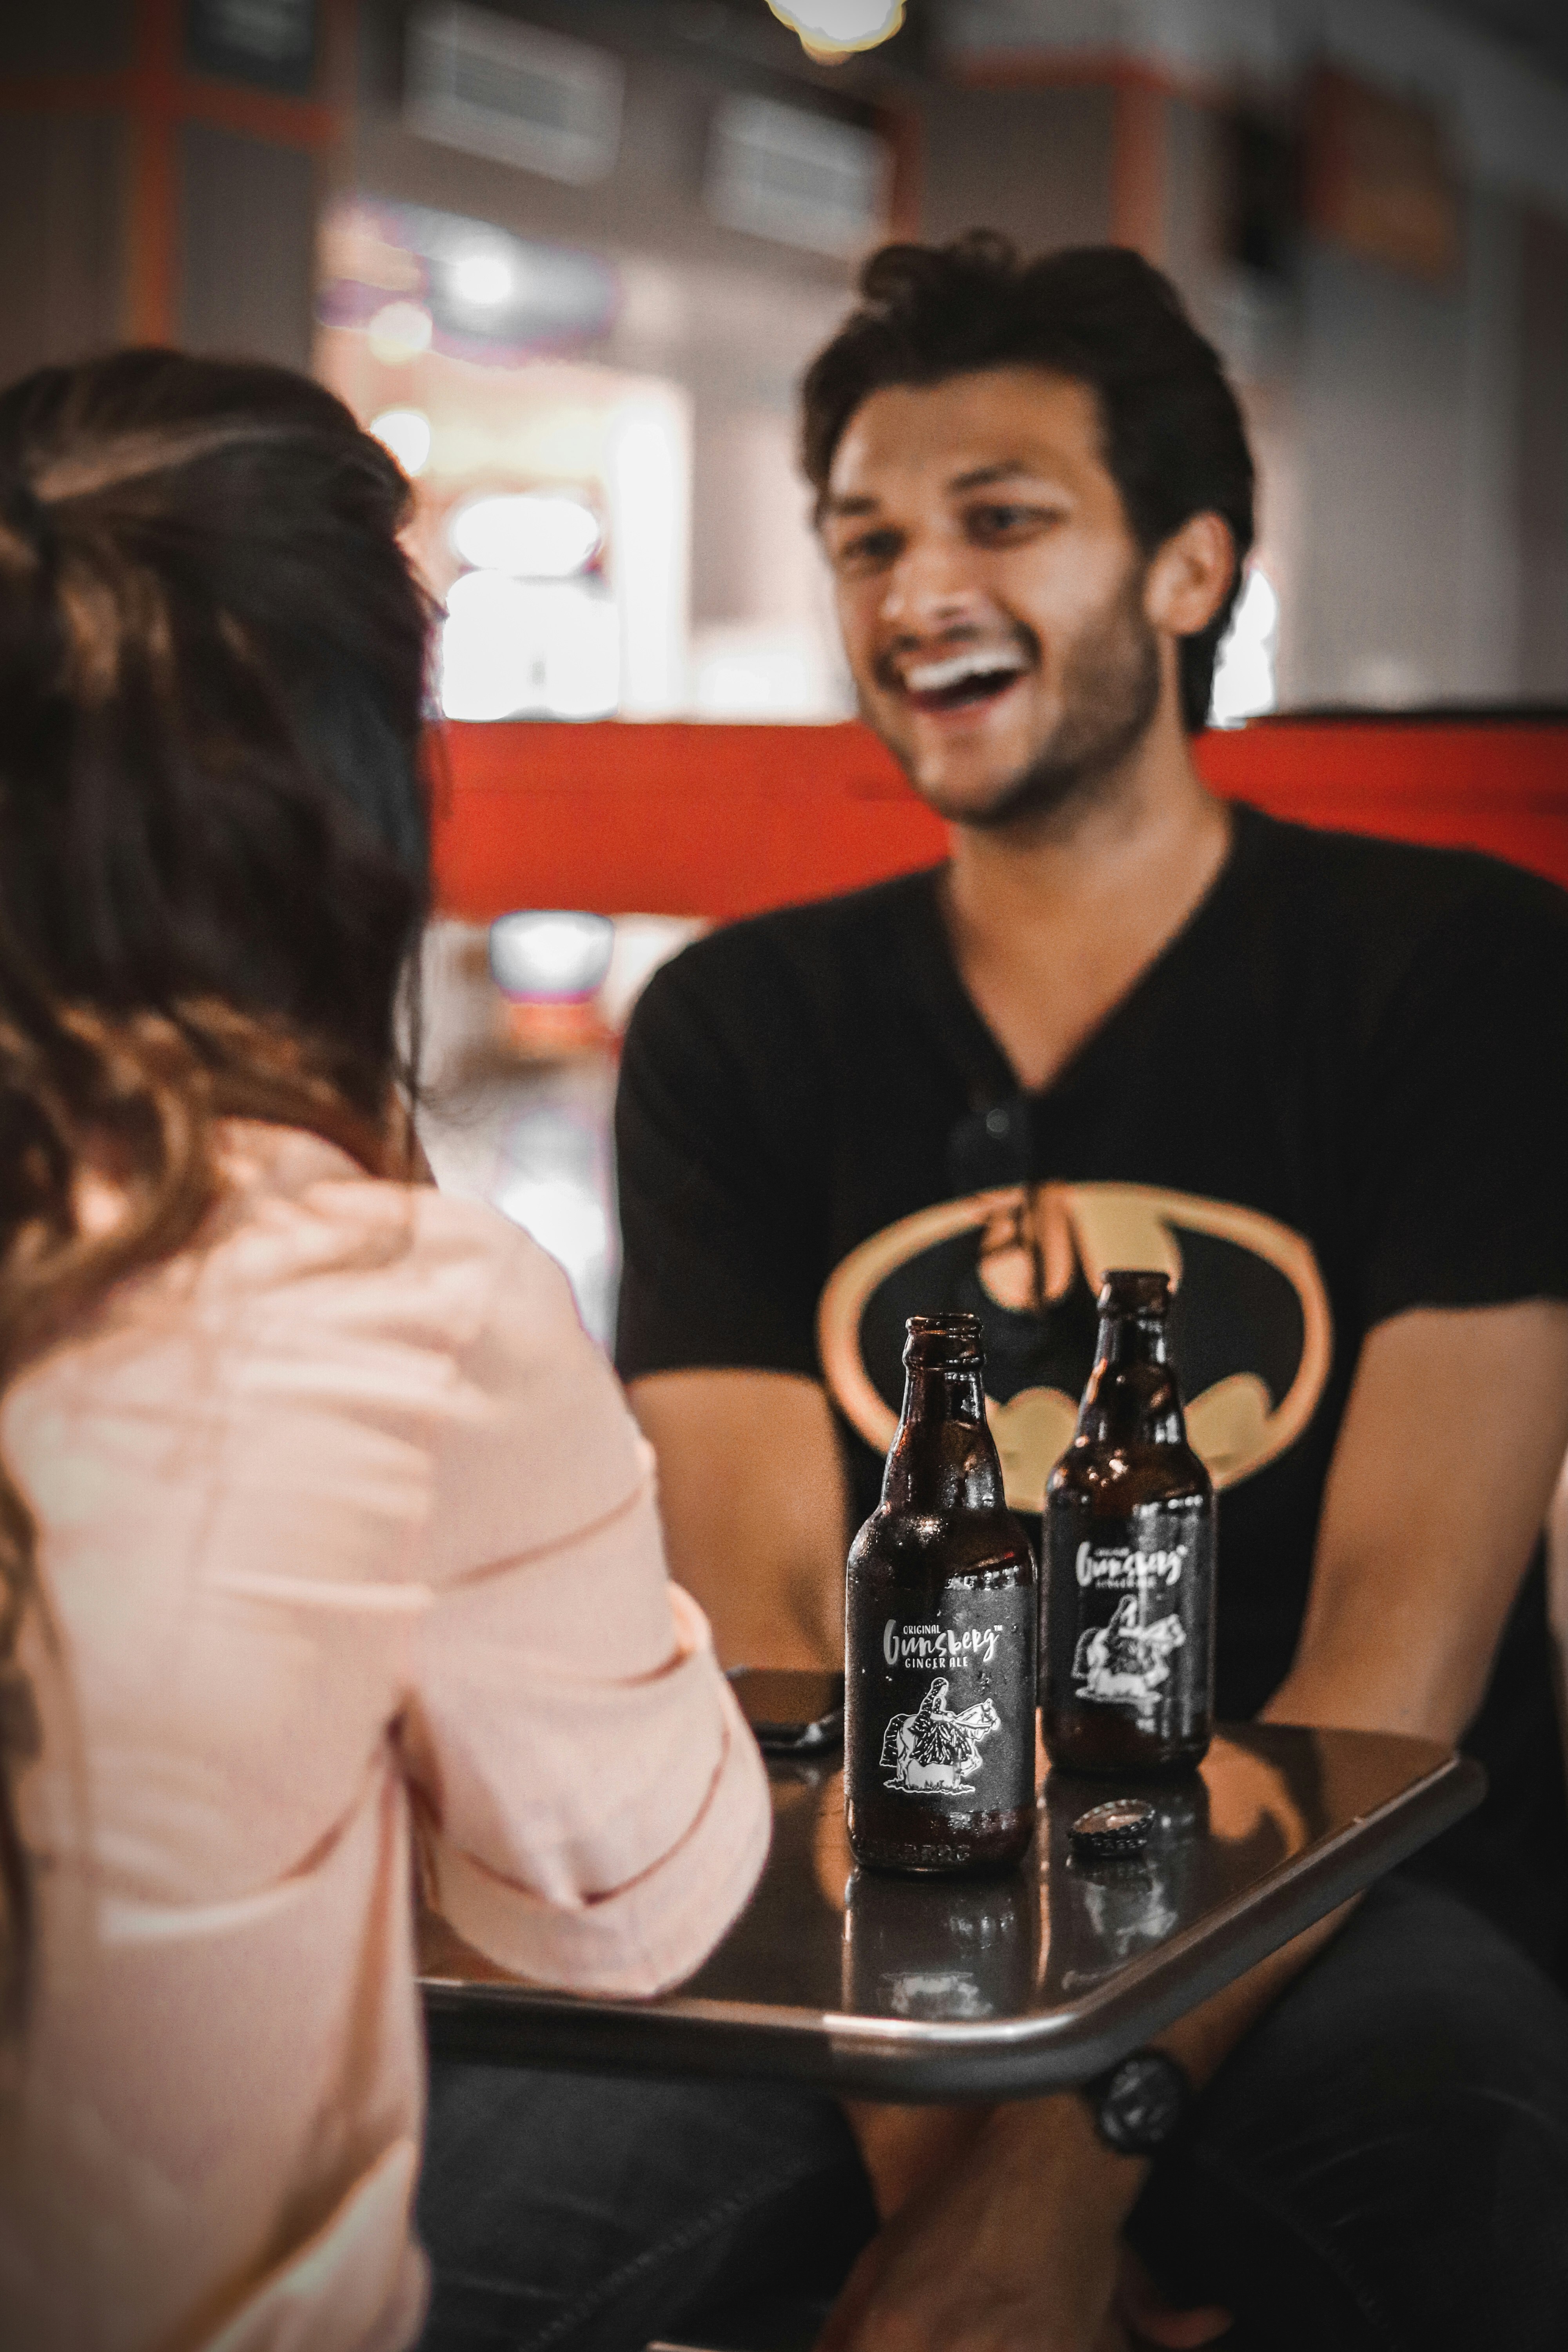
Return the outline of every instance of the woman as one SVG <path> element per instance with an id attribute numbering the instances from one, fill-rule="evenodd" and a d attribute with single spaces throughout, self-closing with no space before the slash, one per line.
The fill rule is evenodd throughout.
<path id="1" fill-rule="evenodd" d="M 42 2352 L 219 2345 L 227 2352 L 395 2352 L 418 2334 L 426 2282 L 408 2224 L 423 2099 L 411 1949 L 411 1820 L 432 1896 L 463 1934 L 507 1966 L 553 1984 L 645 1994 L 690 1970 L 745 1899 L 766 1844 L 766 1789 L 698 1612 L 666 1582 L 647 1454 L 551 1260 L 491 1213 L 415 1185 L 398 1085 L 398 996 L 426 907 L 426 829 L 417 772 L 429 610 L 397 544 L 408 491 L 394 463 L 325 391 L 280 371 L 139 352 L 35 376 L 0 398 L 0 1862 L 5 1894 L 0 2144 L 0 2339 Z"/>

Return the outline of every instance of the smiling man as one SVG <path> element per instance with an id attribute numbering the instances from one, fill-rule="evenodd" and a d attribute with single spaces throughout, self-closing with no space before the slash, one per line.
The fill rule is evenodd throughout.
<path id="1" fill-rule="evenodd" d="M 1148 736 L 1160 705 L 1160 650 L 1145 606 L 1145 566 L 1138 562 L 1116 487 L 1100 460 L 1095 396 L 1087 385 L 1017 366 L 963 375 L 935 387 L 888 387 L 850 423 L 820 506 L 838 583 L 847 648 L 862 688 L 865 715 L 901 760 L 920 792 L 945 816 L 994 828 L 1050 813 L 1133 755 Z M 1162 583 L 1162 616 L 1174 588 L 1196 589 L 1195 611 L 1231 579 L 1233 543 L 1207 515 L 1188 533 L 1186 572 Z M 907 522 L 921 509 L 938 527 L 918 563 L 909 562 Z M 959 554 L 968 579 L 938 586 L 933 609 L 929 575 Z M 963 449 L 1015 452 L 969 466 Z"/>
<path id="2" fill-rule="evenodd" d="M 1557 890 L 1479 857 L 1308 832 L 1212 797 L 1190 758 L 1252 533 L 1252 468 L 1234 394 L 1164 279 L 1128 252 L 1081 250 L 1024 265 L 997 239 L 888 250 L 866 267 L 862 302 L 805 379 L 804 451 L 862 712 L 952 832 L 942 868 L 714 933 L 655 977 L 630 1027 L 617 1113 L 626 1265 L 619 1359 L 658 1460 L 672 1558 L 733 1662 L 811 1664 L 840 1656 L 846 1535 L 872 1504 L 896 1411 L 903 1316 L 970 1307 L 985 1322 L 993 1409 L 1012 1502 L 1034 1513 L 1092 1357 L 1095 1289 L 1109 1265 L 1164 1266 L 1193 1435 L 1220 1486 L 1219 1711 L 1465 1739 L 1492 1773 L 1489 1804 L 1407 1871 L 1162 2037 L 1156 2060 L 1180 2126 L 1128 2143 L 1112 2084 L 973 2119 L 859 2120 L 886 2221 L 829 2325 L 833 2347 L 1078 2352 L 1139 2340 L 1260 2347 L 1551 2347 L 1568 2338 L 1568 1838 L 1538 1538 L 1568 1433 L 1568 914 Z M 1133 2284 L 1127 2247 L 1142 2252 L 1163 2294 Z"/>

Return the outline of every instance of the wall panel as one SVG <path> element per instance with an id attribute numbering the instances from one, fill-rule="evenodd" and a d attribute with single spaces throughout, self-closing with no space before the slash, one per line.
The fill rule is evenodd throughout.
<path id="1" fill-rule="evenodd" d="M 920 233 L 929 241 L 942 241 L 975 226 L 1003 229 L 1028 251 L 1103 241 L 1110 235 L 1114 94 L 1107 88 L 950 89 L 936 94 L 925 110 Z"/>
<path id="2" fill-rule="evenodd" d="M 37 366 L 80 357 L 119 340 L 123 283 L 122 127 L 109 117 L 71 113 L 0 114 L 0 383 Z"/>
<path id="3" fill-rule="evenodd" d="M 946 828 L 915 796 L 885 748 L 862 726 L 631 724 L 448 726 L 434 746 L 437 893 L 442 910 L 476 921 L 521 906 L 730 918 L 858 886 L 941 859 Z M 1279 722 L 1199 738 L 1198 765 L 1215 790 L 1288 817 L 1366 834 L 1484 848 L 1568 884 L 1568 725 L 1333 724 Z"/>
<path id="4" fill-rule="evenodd" d="M 187 122 L 180 133 L 180 239 L 183 266 L 178 332 L 192 351 L 265 358 L 304 370 L 310 365 L 315 221 L 315 163 L 310 152 L 243 136 L 201 122 Z"/>

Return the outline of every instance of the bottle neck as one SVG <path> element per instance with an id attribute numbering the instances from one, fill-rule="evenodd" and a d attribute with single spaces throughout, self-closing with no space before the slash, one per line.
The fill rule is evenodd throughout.
<path id="1" fill-rule="evenodd" d="M 986 1418 L 983 1381 L 978 1366 L 912 1366 L 907 1370 L 901 1419 L 885 1465 L 882 1504 L 923 1514 L 1005 1507 L 1001 1465 Z"/>
<path id="2" fill-rule="evenodd" d="M 1077 1429 L 1078 1436 L 1095 1444 L 1186 1444 L 1185 1429 L 1179 1391 L 1169 1363 L 1164 1319 L 1113 1311 L 1100 1317 L 1096 1360 L 1081 1404 Z"/>

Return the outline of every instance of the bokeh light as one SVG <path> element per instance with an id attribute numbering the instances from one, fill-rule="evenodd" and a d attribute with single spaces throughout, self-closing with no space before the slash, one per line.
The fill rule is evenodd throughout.
<path id="1" fill-rule="evenodd" d="M 421 474 L 428 461 L 433 439 L 430 420 L 422 410 L 411 407 L 395 407 L 384 410 L 372 419 L 368 430 L 385 446 L 406 475 L 414 478 Z"/>
<path id="2" fill-rule="evenodd" d="M 384 306 L 370 321 L 367 339 L 373 354 L 385 364 L 403 364 L 418 357 L 430 347 L 434 326 L 429 311 L 418 303 L 400 300 Z"/>
<path id="3" fill-rule="evenodd" d="M 451 546 L 466 563 L 520 578 L 563 579 L 580 572 L 597 551 L 602 536 L 599 521 L 592 509 L 580 499 L 552 492 L 482 496 L 459 509 L 447 529 Z"/>

